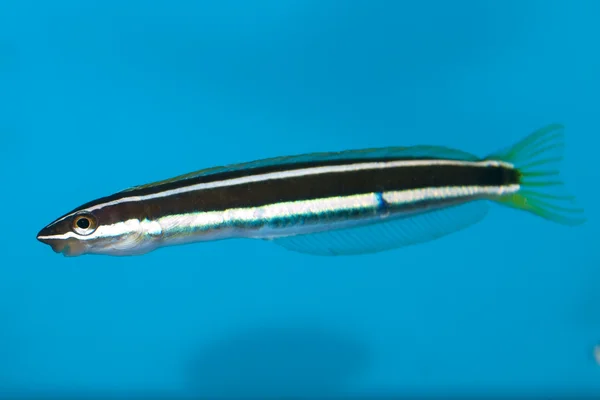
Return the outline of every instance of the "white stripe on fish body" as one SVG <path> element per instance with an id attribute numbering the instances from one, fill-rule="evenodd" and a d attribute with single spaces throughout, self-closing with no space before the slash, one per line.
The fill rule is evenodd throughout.
<path id="1" fill-rule="evenodd" d="M 407 216 L 463 202 L 514 193 L 519 190 L 519 185 L 510 185 L 505 187 L 487 186 L 453 187 L 432 188 L 348 196 L 273 204 L 257 207 L 164 216 L 157 220 L 163 231 L 157 247 L 169 245 L 232 238 L 244 238 L 271 239 L 285 236 L 315 233 L 330 230 L 347 228 L 379 221 L 386 218 L 398 216 Z M 417 203 L 431 200 L 432 204 L 421 206 Z M 283 224 L 273 224 L 278 219 L 284 220 Z M 382 207 L 381 199 L 390 207 Z M 327 219 L 327 213 L 333 217 Z"/>
<path id="2" fill-rule="evenodd" d="M 298 169 L 294 169 L 269 173 L 254 175 L 211 182 L 193 184 L 179 188 L 161 191 L 145 195 L 133 196 L 125 196 L 122 198 L 104 203 L 98 204 L 86 209 L 89 212 L 109 206 L 129 202 L 135 202 L 177 195 L 190 192 L 251 183 L 265 181 L 331 173 L 345 173 L 364 170 L 424 166 L 465 166 L 486 168 L 500 166 L 513 169 L 511 164 L 496 160 L 474 161 L 436 160 L 400 160 L 398 161 L 373 162 L 344 165 L 315 167 Z"/>
<path id="3" fill-rule="evenodd" d="M 290 219 L 297 219 L 299 224 L 309 217 L 320 216 L 328 212 L 361 211 L 381 211 L 372 217 L 378 219 L 387 216 L 387 211 L 382 210 L 380 197 L 388 204 L 397 208 L 396 214 L 406 212 L 415 213 L 401 207 L 429 200 L 441 202 L 437 207 L 443 207 L 446 202 L 454 202 L 458 200 L 468 201 L 478 197 L 499 196 L 519 191 L 519 185 L 507 186 L 477 186 L 428 188 L 379 193 L 271 204 L 259 207 L 232 209 L 221 211 L 188 213 L 163 216 L 155 221 L 134 219 L 110 225 L 102 225 L 91 235 L 81 237 L 72 232 L 48 238 L 59 239 L 76 238 L 86 241 L 106 237 L 118 236 L 126 233 L 141 232 L 148 238 L 162 242 L 167 242 L 182 235 L 191 241 L 214 240 L 215 238 L 246 237 L 265 238 L 267 237 L 311 232 L 331 229 L 329 221 L 321 221 L 317 224 L 310 224 L 304 228 L 290 227 L 270 227 L 270 222 L 277 218 Z M 248 224 L 255 224 L 257 228 L 248 227 Z M 339 223 L 346 226 L 348 222 Z"/>

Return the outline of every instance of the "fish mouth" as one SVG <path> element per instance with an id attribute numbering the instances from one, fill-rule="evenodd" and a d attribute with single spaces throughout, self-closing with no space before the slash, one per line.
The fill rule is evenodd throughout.
<path id="1" fill-rule="evenodd" d="M 66 257 L 74 257 L 79 256 L 85 253 L 85 247 L 80 243 L 71 239 L 58 238 L 41 234 L 37 234 L 37 240 L 44 244 L 50 246 L 53 251 L 58 254 L 61 254 Z"/>
<path id="2" fill-rule="evenodd" d="M 68 240 L 62 238 L 56 237 L 55 233 L 48 227 L 41 229 L 36 236 L 36 238 L 38 241 L 51 247 L 54 252 L 67 256 L 71 251 L 71 247 Z"/>
<path id="3" fill-rule="evenodd" d="M 63 253 L 67 251 L 69 247 L 65 240 L 58 239 L 50 237 L 44 234 L 44 229 L 36 236 L 37 240 L 44 244 L 49 245 L 55 253 Z"/>

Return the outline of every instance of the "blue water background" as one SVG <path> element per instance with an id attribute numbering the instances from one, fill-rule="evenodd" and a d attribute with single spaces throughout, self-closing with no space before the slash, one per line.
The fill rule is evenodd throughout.
<path id="1" fill-rule="evenodd" d="M 593 358 L 593 347 L 600 339 L 600 277 L 597 222 L 600 67 L 600 1 L 531 1 L 435 0 L 407 1 L 262 0 L 258 1 L 62 1 L 5 0 L 0 5 L 0 171 L 2 194 L 0 289 L 0 391 L 4 397 L 56 395 L 261 396 L 273 395 L 334 396 L 600 394 L 600 368 Z M 89 200 L 129 187 L 206 167 L 287 154 L 379 146 L 425 144 L 446 145 L 483 155 L 514 142 L 552 121 L 566 124 L 567 142 L 564 176 L 590 219 L 584 227 L 568 228 L 510 209 L 496 207 L 482 224 L 435 242 L 380 254 L 349 258 L 322 258 L 293 253 L 261 241 L 239 240 L 168 248 L 140 257 L 62 257 L 34 239 L 39 229 L 61 214 Z"/>

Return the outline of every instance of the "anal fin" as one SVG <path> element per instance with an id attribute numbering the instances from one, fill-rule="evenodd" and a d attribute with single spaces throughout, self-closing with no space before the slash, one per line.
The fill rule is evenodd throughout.
<path id="1" fill-rule="evenodd" d="M 323 256 L 352 255 L 375 253 L 420 243 L 431 241 L 466 228 L 482 220 L 486 215 L 489 208 L 489 203 L 483 199 L 413 215 L 391 219 L 384 222 L 374 223 L 357 227 L 342 229 L 270 239 L 274 243 L 289 250 L 301 253 Z"/>

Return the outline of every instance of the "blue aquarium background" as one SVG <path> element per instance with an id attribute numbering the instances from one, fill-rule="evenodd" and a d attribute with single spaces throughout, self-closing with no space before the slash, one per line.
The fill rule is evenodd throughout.
<path id="1" fill-rule="evenodd" d="M 594 359 L 594 347 L 600 340 L 600 251 L 598 217 L 600 66 L 600 2 L 595 0 L 419 1 L 298 0 L 142 1 L 7 0 L 0 3 L 0 167 L 2 207 L 0 279 L 0 393 L 4 397 L 152 397 L 255 398 L 291 396 L 327 398 L 600 395 L 600 367 Z M 207 167 L 281 155 L 370 147 L 424 144 L 444 145 L 483 155 L 516 142 L 538 128 L 553 122 L 565 123 L 567 139 L 563 176 L 585 210 L 589 222 L 573 229 L 497 205 L 481 224 L 434 242 L 373 255 L 332 258 L 301 255 L 261 241 L 234 240 L 167 248 L 139 257 L 61 257 L 34 238 L 41 227 L 80 204 L 131 186 Z"/>

